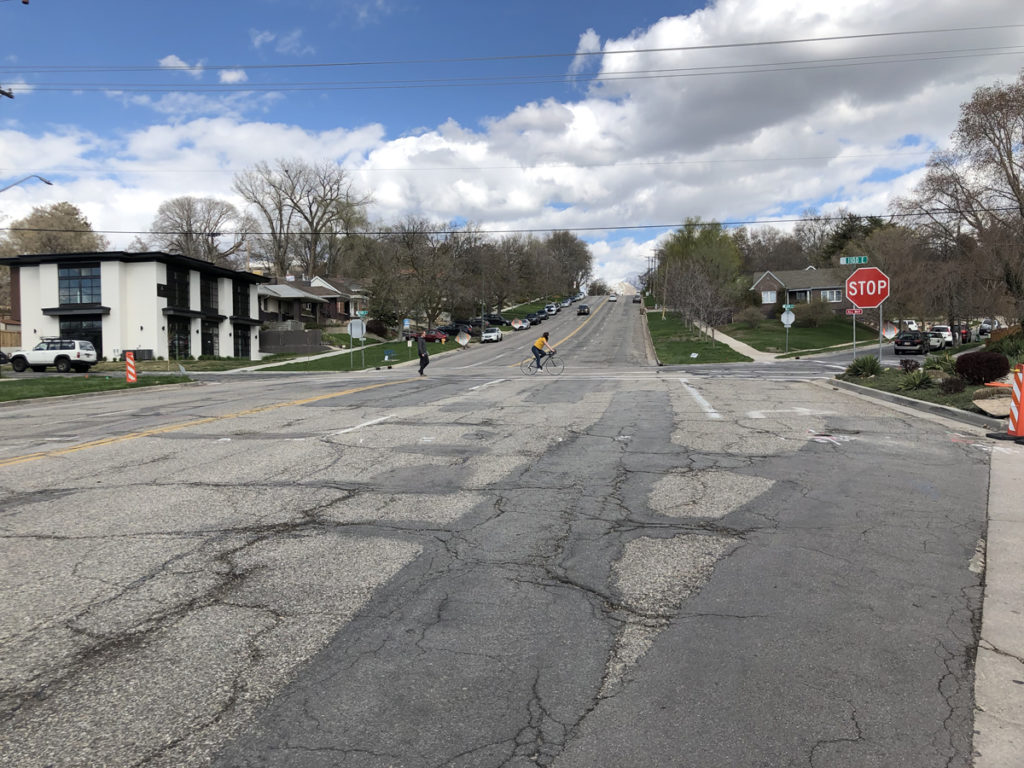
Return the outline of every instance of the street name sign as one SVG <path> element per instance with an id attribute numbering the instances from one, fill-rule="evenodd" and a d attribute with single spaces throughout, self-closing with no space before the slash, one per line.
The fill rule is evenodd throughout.
<path id="1" fill-rule="evenodd" d="M 857 257 L 840 257 L 840 264 L 843 265 L 866 264 L 868 261 L 868 257 L 864 256 Z"/>
<path id="2" fill-rule="evenodd" d="M 859 315 L 863 314 L 863 309 L 857 308 L 846 308 L 846 315 Z"/>
<path id="3" fill-rule="evenodd" d="M 874 267 L 863 267 L 854 271 L 846 281 L 845 286 L 846 298 L 857 307 L 864 309 L 879 307 L 889 295 L 890 289 L 889 278 L 880 270 Z"/>

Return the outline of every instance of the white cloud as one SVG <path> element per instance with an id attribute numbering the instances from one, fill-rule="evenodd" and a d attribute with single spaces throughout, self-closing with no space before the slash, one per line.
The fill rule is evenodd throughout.
<path id="1" fill-rule="evenodd" d="M 578 74 L 586 69 L 588 65 L 598 60 L 596 56 L 592 55 L 600 51 L 600 36 L 592 29 L 588 29 L 585 33 L 581 34 L 577 48 L 577 54 L 574 58 L 568 71 L 572 74 Z"/>
<path id="2" fill-rule="evenodd" d="M 302 30 L 297 29 L 277 39 L 277 43 L 274 49 L 279 53 L 300 56 L 305 56 L 314 54 L 317 50 L 312 46 L 307 44 L 302 40 L 303 35 Z"/>
<path id="3" fill-rule="evenodd" d="M 160 59 L 158 63 L 162 68 L 176 70 L 181 70 L 186 72 L 193 77 L 197 79 L 201 77 L 203 72 L 203 67 L 201 62 L 194 65 L 190 65 L 179 57 L 172 54 Z"/>
<path id="4" fill-rule="evenodd" d="M 269 31 L 263 31 L 252 29 L 249 32 L 252 46 L 257 49 L 269 44 L 274 41 L 276 35 Z"/>
<path id="5" fill-rule="evenodd" d="M 220 71 L 219 76 L 220 83 L 225 84 L 233 84 L 244 83 L 248 81 L 247 73 L 242 69 L 229 69 Z"/>
<path id="6" fill-rule="evenodd" d="M 664 232 L 656 229 L 611 230 L 628 225 L 678 225 L 691 216 L 728 221 L 789 218 L 812 205 L 826 212 L 844 206 L 863 214 L 884 214 L 890 200 L 912 188 L 932 147 L 945 145 L 963 104 L 976 87 L 1016 77 L 1017 58 L 996 56 L 926 57 L 922 51 L 1016 45 L 1014 29 L 795 44 L 640 53 L 638 49 L 662 49 L 918 29 L 975 27 L 979 18 L 999 18 L 1004 25 L 1024 24 L 1024 6 L 1015 0 L 905 0 L 880 4 L 872 0 L 825 4 L 815 0 L 722 0 L 688 16 L 670 17 L 618 39 L 603 38 L 592 28 L 580 33 L 577 52 L 602 51 L 585 65 L 610 79 L 592 85 L 573 100 L 538 99 L 471 127 L 452 121 L 389 137 L 379 124 L 320 131 L 245 117 L 268 110 L 283 95 L 235 94 L 230 97 L 198 94 L 136 95 L 135 100 L 165 115 L 165 124 L 123 133 L 116 146 L 83 132 L 30 137 L 15 130 L 0 131 L 0 152 L 13 167 L 68 169 L 59 198 L 76 200 L 100 229 L 146 229 L 161 201 L 184 193 L 231 198 L 233 172 L 282 156 L 338 160 L 375 199 L 372 217 L 387 224 L 412 213 L 439 221 L 463 219 L 489 230 L 577 228 L 595 252 L 596 275 L 612 282 L 639 273 Z M 253 47 L 275 45 L 298 54 L 306 52 L 299 29 L 287 37 L 251 30 Z M 569 69 L 583 72 L 583 58 L 577 57 Z"/>

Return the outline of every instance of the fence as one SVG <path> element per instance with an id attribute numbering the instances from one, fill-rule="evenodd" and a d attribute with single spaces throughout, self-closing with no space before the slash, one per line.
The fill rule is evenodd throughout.
<path id="1" fill-rule="evenodd" d="M 21 332 L 19 331 L 0 330 L 0 348 L 19 348 L 22 346 L 21 341 Z"/>

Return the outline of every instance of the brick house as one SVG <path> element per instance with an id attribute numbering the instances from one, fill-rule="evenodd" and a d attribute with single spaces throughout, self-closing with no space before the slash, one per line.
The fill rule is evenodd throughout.
<path id="1" fill-rule="evenodd" d="M 773 309 L 780 304 L 800 304 L 820 300 L 833 305 L 836 312 L 844 311 L 850 304 L 845 297 L 845 284 L 847 273 L 841 269 L 809 267 L 801 270 L 766 271 L 756 276 L 750 290 L 759 295 L 759 304 L 767 310 Z"/>

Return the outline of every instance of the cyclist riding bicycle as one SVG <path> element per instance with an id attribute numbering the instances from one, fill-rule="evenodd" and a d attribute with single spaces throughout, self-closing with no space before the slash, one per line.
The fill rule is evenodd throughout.
<path id="1" fill-rule="evenodd" d="M 538 370 L 543 369 L 543 358 L 548 355 L 554 354 L 556 350 L 548 344 L 549 332 L 544 332 L 542 336 L 535 341 L 532 347 L 532 351 L 535 357 Z M 544 351 L 545 346 L 550 352 Z"/>

